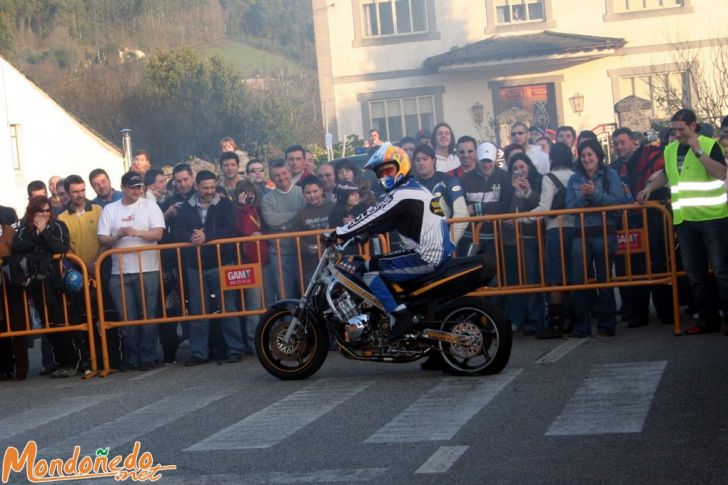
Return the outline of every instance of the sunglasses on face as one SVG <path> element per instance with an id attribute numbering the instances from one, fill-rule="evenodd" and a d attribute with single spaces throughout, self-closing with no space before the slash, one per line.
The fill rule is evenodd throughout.
<path id="1" fill-rule="evenodd" d="M 469 150 L 458 150 L 458 153 L 462 155 L 467 153 L 470 154 L 474 153 L 476 151 L 471 149 Z"/>
<path id="2" fill-rule="evenodd" d="M 264 169 L 262 168 L 254 168 L 249 170 L 248 173 L 263 173 L 264 171 Z"/>
<path id="3" fill-rule="evenodd" d="M 517 131 L 515 132 L 511 132 L 511 136 L 519 136 L 527 134 L 527 132 L 523 131 Z"/>

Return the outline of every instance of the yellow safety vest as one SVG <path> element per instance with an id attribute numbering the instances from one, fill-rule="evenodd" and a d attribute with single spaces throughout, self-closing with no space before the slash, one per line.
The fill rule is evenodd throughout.
<path id="1" fill-rule="evenodd" d="M 679 224 L 684 221 L 708 221 L 728 217 L 728 197 L 722 181 L 710 175 L 691 148 L 687 151 L 681 171 L 678 170 L 677 157 L 679 142 L 674 141 L 667 145 L 664 152 L 665 166 L 665 172 L 670 185 L 674 225 Z M 713 139 L 702 135 L 698 137 L 701 149 L 708 157 L 717 142 Z"/>

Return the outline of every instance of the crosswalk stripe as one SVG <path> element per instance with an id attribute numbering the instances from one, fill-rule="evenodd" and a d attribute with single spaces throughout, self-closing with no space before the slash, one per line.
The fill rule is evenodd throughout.
<path id="1" fill-rule="evenodd" d="M 141 436 L 211 404 L 232 394 L 233 390 L 218 391 L 202 388 L 194 388 L 185 390 L 130 412 L 86 431 L 42 452 L 58 454 L 71 451 L 75 445 L 82 445 L 82 453 L 92 453 L 98 447 L 109 447 L 113 449 L 133 441 Z"/>
<path id="2" fill-rule="evenodd" d="M 445 446 L 440 448 L 414 473 L 419 474 L 444 473 L 448 471 L 451 467 L 470 446 Z"/>
<path id="3" fill-rule="evenodd" d="M 576 339 L 568 340 L 564 342 L 536 361 L 535 364 L 552 364 L 558 361 L 572 350 L 587 341 L 589 339 L 583 338 L 585 339 Z"/>
<path id="4" fill-rule="evenodd" d="M 514 379 L 521 373 L 522 369 L 505 371 L 499 375 L 477 378 L 448 378 L 438 385 L 428 391 L 400 414 L 368 438 L 364 443 L 395 443 L 449 440 L 476 414 Z"/>
<path id="5" fill-rule="evenodd" d="M 226 428 L 191 446 L 183 451 L 198 451 L 269 448 L 290 436 L 308 424 L 316 420 L 367 387 L 373 382 L 349 381 L 338 379 L 325 379 L 306 387 Z"/>
<path id="6" fill-rule="evenodd" d="M 662 375 L 667 365 L 667 361 L 655 361 L 653 362 L 625 363 L 600 365 L 591 371 L 587 380 L 576 392 L 574 396 L 566 405 L 564 410 L 554 421 L 546 434 L 551 436 L 620 433 L 639 433 L 642 429 L 653 398 Z"/>
<path id="7" fill-rule="evenodd" d="M 18 414 L 10 416 L 4 419 L 0 420 L 0 435 L 5 439 L 42 426 L 88 408 L 115 397 L 115 395 L 108 395 L 86 396 L 79 396 L 64 398 L 43 404 Z"/>

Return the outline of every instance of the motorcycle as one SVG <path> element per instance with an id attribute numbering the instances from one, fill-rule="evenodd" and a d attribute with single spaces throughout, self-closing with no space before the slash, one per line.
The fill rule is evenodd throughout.
<path id="1" fill-rule="evenodd" d="M 350 243 L 363 241 L 356 236 L 340 246 L 329 240 L 301 300 L 284 300 L 274 303 L 256 327 L 255 343 L 258 360 L 270 374 L 285 380 L 305 379 L 319 370 L 328 355 L 330 334 L 338 350 L 346 358 L 363 361 L 406 363 L 439 353 L 444 372 L 457 375 L 498 374 L 507 364 L 511 353 L 512 329 L 505 314 L 488 299 L 463 296 L 485 285 L 495 275 L 495 264 L 485 256 L 452 258 L 434 272 L 406 282 L 387 282 L 398 303 L 404 303 L 415 316 L 416 324 L 412 330 L 393 342 L 389 338 L 393 322 L 363 280 L 363 257 L 342 255 Z"/>

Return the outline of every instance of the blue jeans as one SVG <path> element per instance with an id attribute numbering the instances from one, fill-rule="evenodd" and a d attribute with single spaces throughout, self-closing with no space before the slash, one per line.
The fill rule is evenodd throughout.
<path id="1" fill-rule="evenodd" d="M 246 353 L 251 354 L 255 353 L 255 334 L 257 325 L 260 317 L 257 315 L 251 315 L 253 316 L 241 317 L 241 330 L 244 347 Z M 261 308 L 261 289 L 259 288 L 244 289 L 245 310 L 256 310 Z"/>
<path id="2" fill-rule="evenodd" d="M 275 289 L 278 300 L 287 299 L 294 299 L 300 297 L 300 283 L 298 262 L 297 253 L 291 254 L 277 255 L 269 250 L 269 259 L 271 269 L 275 283 Z M 280 274 L 279 261 L 282 268 L 283 279 L 281 282 Z"/>
<path id="3" fill-rule="evenodd" d="M 696 222 L 686 221 L 676 226 L 683 265 L 688 277 L 691 289 L 700 312 L 701 319 L 706 326 L 713 327 L 720 326 L 719 308 L 723 309 L 728 321 L 728 218 L 716 220 Z M 720 304 L 714 297 L 708 270 L 709 262 L 713 269 L 720 299 Z"/>
<path id="4" fill-rule="evenodd" d="M 189 290 L 190 306 L 190 315 L 202 315 L 202 298 L 205 298 L 205 313 L 209 314 L 221 310 L 221 305 L 218 303 L 221 293 L 219 269 L 217 267 L 202 270 L 202 288 L 200 288 L 200 271 L 196 268 L 187 268 L 187 282 Z M 192 357 L 206 361 L 209 357 L 209 342 L 210 324 L 209 319 L 201 319 L 190 323 L 190 348 Z M 239 320 L 238 317 L 225 317 L 220 319 L 227 350 L 228 357 L 242 355 L 244 351 Z M 237 298 L 237 291 L 226 291 L 224 295 L 226 312 L 233 312 L 238 311 Z M 219 304 L 220 308 L 212 307 Z M 215 295 L 215 300 L 210 296 Z"/>
<path id="5" fill-rule="evenodd" d="M 584 239 L 587 267 L 595 270 L 597 282 L 606 282 L 613 263 L 616 246 L 616 236 L 612 234 L 607 237 L 605 248 L 605 239 L 601 236 L 589 236 Z M 614 288 L 598 289 L 598 331 L 614 334 L 616 327 L 616 304 Z M 573 333 L 580 336 L 585 336 L 591 334 L 589 291 L 575 291 L 573 295 L 575 321 Z M 572 248 L 572 278 L 574 284 L 584 284 L 584 252 L 579 230 L 577 229 Z M 607 252 L 609 261 L 609 268 L 605 264 L 605 251 Z"/>
<path id="6" fill-rule="evenodd" d="M 160 285 L 158 271 L 140 273 L 143 277 L 138 273 L 124 274 L 123 283 L 126 306 L 126 320 L 138 320 L 143 318 L 144 314 L 142 306 L 142 282 L 143 280 L 146 309 L 146 316 L 151 319 L 157 317 L 157 309 Z M 121 327 L 122 344 L 122 361 L 128 365 L 135 366 L 143 363 L 150 364 L 155 362 L 157 358 L 158 325 L 146 325 Z M 122 284 L 120 275 L 110 275 L 109 289 L 120 320 L 124 320 L 124 307 L 122 301 Z"/>
<path id="7" fill-rule="evenodd" d="M 518 327 L 535 332 L 544 330 L 545 302 L 543 293 L 531 293 L 520 295 L 509 295 L 505 297 L 506 303 L 506 311 L 512 323 Z M 523 258 L 521 262 L 526 278 L 524 284 L 536 284 L 540 282 L 541 274 L 541 266 L 538 251 L 538 240 L 534 238 L 522 238 L 523 246 Z M 516 251 L 518 246 L 512 245 L 504 245 L 506 274 L 507 285 L 519 285 L 518 264 Z"/>

